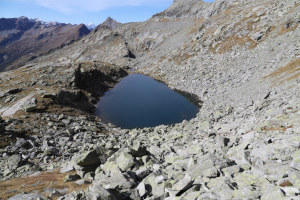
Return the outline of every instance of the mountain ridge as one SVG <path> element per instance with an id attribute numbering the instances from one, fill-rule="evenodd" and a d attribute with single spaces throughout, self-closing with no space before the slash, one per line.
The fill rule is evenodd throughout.
<path id="1" fill-rule="evenodd" d="M 300 86 L 300 40 L 300 3 L 296 0 L 218 0 L 213 3 L 191 0 L 176 0 L 170 8 L 144 22 L 122 24 L 113 30 L 107 26 L 99 27 L 84 37 L 26 63 L 18 69 L 0 73 L 0 170 L 0 188 L 9 188 L 0 191 L 0 196 L 25 199 L 31 197 L 69 199 L 132 199 L 136 200 L 151 199 L 196 199 L 237 199 L 298 199 L 300 188 L 299 182 Z M 201 100 L 201 109 L 194 119 L 175 124 L 139 129 L 122 129 L 97 118 L 94 113 L 98 101 L 105 92 L 114 86 L 129 73 L 142 73 L 165 83 L 171 88 L 192 94 Z M 50 195 L 45 188 L 54 188 Z M 36 182 L 40 187 L 29 187 Z M 31 174 L 37 175 L 18 179 Z M 59 190 L 62 186 L 68 190 Z"/>
<path id="2" fill-rule="evenodd" d="M 79 39 L 90 32 L 85 25 L 73 25 L 55 22 L 45 22 L 35 19 L 29 19 L 26 17 L 21 17 L 19 18 L 9 18 L 11 19 L 1 18 L 0 21 L 1 26 L 0 33 L 0 48 L 1 46 L 0 55 L 0 71 L 6 70 L 10 70 L 22 66 L 25 62 L 54 49 L 59 47 L 65 43 L 70 43 L 70 41 Z"/>

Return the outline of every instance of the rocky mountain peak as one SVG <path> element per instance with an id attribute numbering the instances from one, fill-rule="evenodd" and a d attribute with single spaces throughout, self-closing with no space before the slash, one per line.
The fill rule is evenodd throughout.
<path id="1" fill-rule="evenodd" d="M 110 28 L 111 29 L 115 29 L 121 25 L 121 23 L 117 21 L 110 17 L 108 17 L 104 22 L 99 25 L 100 26 L 106 26 Z"/>
<path id="2" fill-rule="evenodd" d="M 80 24 L 78 28 L 78 33 L 79 37 L 81 37 L 90 33 L 90 31 L 88 27 L 84 24 Z"/>

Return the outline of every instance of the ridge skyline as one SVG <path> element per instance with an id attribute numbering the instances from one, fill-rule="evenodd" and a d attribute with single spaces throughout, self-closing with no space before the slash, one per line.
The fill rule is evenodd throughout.
<path id="1" fill-rule="evenodd" d="M 42 3 L 42 1 L 36 0 L 16 0 L 12 1 L 6 0 L 0 0 L 0 18 L 17 18 L 21 16 L 25 16 L 29 18 L 37 19 L 47 22 L 57 21 L 57 22 L 69 24 L 88 24 L 92 23 L 97 25 L 106 20 L 109 16 L 119 22 L 123 23 L 144 21 L 150 18 L 155 14 L 169 8 L 173 1 L 174 0 L 168 0 L 147 2 L 142 0 L 131 0 L 123 1 L 119 6 L 117 1 L 113 1 L 116 3 L 104 3 L 107 5 L 101 5 L 91 0 L 89 1 L 78 1 L 75 5 L 67 1 L 52 1 L 54 3 Z M 96 5 L 85 5 L 92 2 Z M 213 0 L 204 0 L 207 2 L 213 2 Z M 53 5 L 57 2 L 57 5 Z"/>

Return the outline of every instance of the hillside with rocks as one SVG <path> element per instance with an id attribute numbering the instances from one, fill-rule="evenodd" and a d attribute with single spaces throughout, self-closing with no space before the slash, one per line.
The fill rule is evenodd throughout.
<path id="1" fill-rule="evenodd" d="M 296 200 L 300 198 L 300 16 L 300 2 L 296 0 L 219 0 L 209 3 L 198 0 L 175 0 L 171 7 L 144 22 L 120 24 L 116 27 L 99 26 L 81 39 L 28 62 L 18 69 L 0 73 L 0 138 L 0 199 L 49 199 L 72 200 L 107 199 L 118 200 L 123 199 L 146 200 L 163 199 L 169 200 L 236 199 L 259 199 L 264 200 L 291 199 Z M 105 123 L 94 115 L 97 102 L 102 95 L 133 70 L 139 73 L 146 74 L 164 82 L 172 88 L 197 95 L 203 104 L 196 118 L 176 124 L 129 130 Z"/>
<path id="2" fill-rule="evenodd" d="M 23 66 L 25 62 L 32 60 L 39 56 L 43 54 L 49 53 L 55 49 L 68 45 L 86 35 L 90 32 L 85 25 L 75 25 L 52 22 L 47 23 L 36 19 L 29 19 L 26 17 L 22 17 L 18 18 L 0 18 L 0 72 L 15 69 Z"/>

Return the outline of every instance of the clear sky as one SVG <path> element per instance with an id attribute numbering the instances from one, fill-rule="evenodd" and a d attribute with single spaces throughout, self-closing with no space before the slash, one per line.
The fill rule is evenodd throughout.
<path id="1" fill-rule="evenodd" d="M 83 23 L 87 24 L 92 22 L 97 25 L 101 23 L 109 16 L 122 23 L 142 21 L 149 19 L 153 15 L 166 9 L 172 4 L 173 0 L 0 0 L 0 17 L 10 18 L 24 16 L 31 18 L 37 18 L 44 21 L 56 21 L 66 23 L 78 24 Z M 204 0 L 211 2 L 214 0 Z"/>

